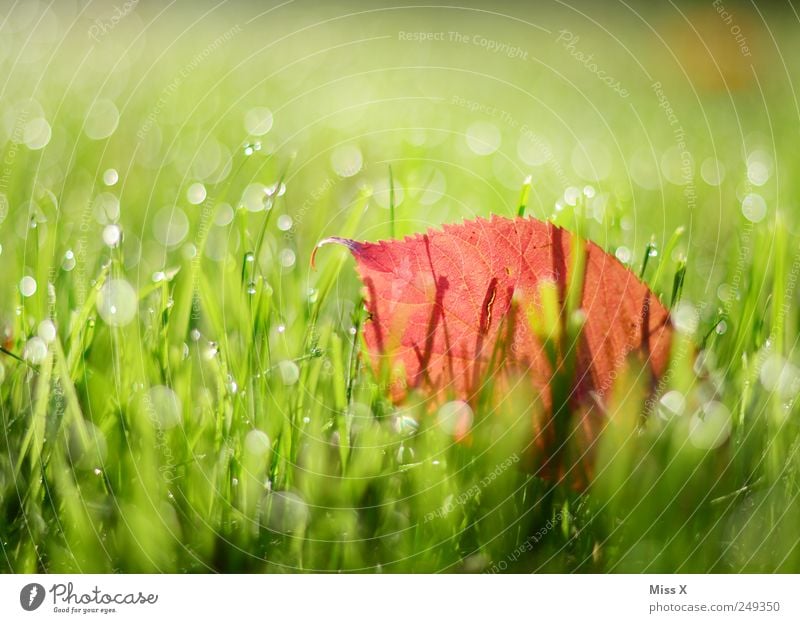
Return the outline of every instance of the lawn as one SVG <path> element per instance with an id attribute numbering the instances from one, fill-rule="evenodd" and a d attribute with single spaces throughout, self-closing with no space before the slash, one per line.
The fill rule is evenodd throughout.
<path id="1" fill-rule="evenodd" d="M 761 7 L 737 3 L 476 3 L 431 7 L 297 1 L 280 4 L 232 3 L 19 4 L 0 13 L 0 264 L 2 268 L 0 384 L 0 571 L 12 572 L 800 572 L 800 366 L 798 153 L 800 20 L 790 4 Z M 364 293 L 348 249 L 326 246 L 309 262 L 318 242 L 332 236 L 377 241 L 489 215 L 516 217 L 525 194 L 524 216 L 553 222 L 598 244 L 646 281 L 671 312 L 676 331 L 669 370 L 650 394 L 632 369 L 620 374 L 611 393 L 608 423 L 592 450 L 594 478 L 586 488 L 544 477 L 531 464 L 531 392 L 510 391 L 488 409 L 474 403 L 468 443 L 453 434 L 452 419 L 414 392 L 398 403 L 364 346 Z"/>

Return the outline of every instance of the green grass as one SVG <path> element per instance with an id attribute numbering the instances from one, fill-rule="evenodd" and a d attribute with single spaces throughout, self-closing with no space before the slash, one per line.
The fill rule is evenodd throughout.
<path id="1" fill-rule="evenodd" d="M 726 36 L 698 38 L 676 12 L 636 15 L 622 7 L 584 16 L 569 9 L 507 8 L 491 14 L 472 10 L 284 7 L 261 17 L 245 4 L 202 10 L 137 8 L 96 41 L 87 37 L 91 18 L 61 15 L 53 45 L 28 36 L 34 22 L 4 25 L 0 193 L 0 319 L 6 352 L 0 360 L 0 570 L 22 572 L 105 572 L 470 571 L 715 572 L 800 570 L 800 482 L 798 332 L 797 110 L 792 95 L 798 74 L 794 15 L 766 14 L 767 28 L 743 9 L 756 54 L 746 60 Z M 386 381 L 372 373 L 362 342 L 363 309 L 359 283 L 346 250 L 327 246 L 309 263 L 317 242 L 331 235 L 377 240 L 479 215 L 525 213 L 578 231 L 630 264 L 673 309 L 680 328 L 669 371 L 652 400 L 634 370 L 620 376 L 609 399 L 612 417 L 596 448 L 596 479 L 582 492 L 535 477 L 528 467 L 532 397 L 522 391 L 506 395 L 492 412 L 476 406 L 471 444 L 455 443 L 430 413 L 391 402 Z M 505 57 L 477 43 L 401 41 L 398 32 L 421 30 L 479 35 L 527 50 L 527 59 Z M 581 35 L 578 46 L 631 91 L 627 99 L 607 87 L 555 39 L 562 28 Z M 755 224 L 744 217 L 741 202 L 749 192 L 763 197 L 767 215 Z M 671 153 L 682 135 L 694 162 L 686 182 Z M 272 110 L 272 129 L 256 128 L 259 106 Z M 108 225 L 121 226 L 122 244 L 104 245 Z M 710 159 L 723 163 L 726 177 L 712 185 Z M 676 119 L 670 119 L 652 85 L 658 80 Z M 22 296 L 25 275 L 36 280 L 35 294 Z M 719 33 L 715 12 L 700 27 Z M 114 102 L 115 110 L 91 107 L 98 100 Z"/>

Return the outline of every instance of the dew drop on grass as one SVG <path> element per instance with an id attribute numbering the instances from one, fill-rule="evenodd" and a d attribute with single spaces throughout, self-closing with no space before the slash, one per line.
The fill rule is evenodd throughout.
<path id="1" fill-rule="evenodd" d="M 199 329 L 193 328 L 190 333 L 190 337 L 193 341 L 198 342 L 201 336 Z"/>
<path id="2" fill-rule="evenodd" d="M 267 107 L 257 107 L 249 110 L 245 115 L 244 122 L 244 126 L 247 133 L 253 136 L 261 136 L 269 132 L 273 125 L 273 114 Z"/>
<path id="3" fill-rule="evenodd" d="M 138 298 L 135 290 L 131 284 L 123 279 L 111 279 L 104 284 L 97 296 L 96 306 L 98 313 L 106 324 L 115 327 L 127 326 L 136 316 L 138 305 Z"/>
<path id="4" fill-rule="evenodd" d="M 118 173 L 115 169 L 111 168 L 106 170 L 103 174 L 103 181 L 106 186 L 112 186 L 117 183 L 119 178 Z"/>
<path id="5" fill-rule="evenodd" d="M 296 256 L 295 252 L 291 249 L 286 248 L 281 250 L 279 254 L 279 260 L 281 265 L 285 268 L 290 268 L 294 266 L 296 261 Z"/>
<path id="6" fill-rule="evenodd" d="M 220 227 L 223 227 L 230 224 L 233 220 L 234 216 L 234 210 L 228 203 L 220 203 L 216 209 L 214 219 L 214 224 Z"/>
<path id="7" fill-rule="evenodd" d="M 287 386 L 294 385 L 299 379 L 300 371 L 299 373 L 299 368 L 296 363 L 290 360 L 283 360 L 278 365 L 279 371 L 283 384 Z"/>
<path id="8" fill-rule="evenodd" d="M 277 222 L 277 228 L 281 231 L 288 231 L 292 228 L 293 222 L 292 217 L 288 215 L 284 214 L 278 217 Z"/>
<path id="9" fill-rule="evenodd" d="M 204 358 L 208 360 L 212 360 L 218 355 L 219 351 L 219 347 L 217 343 L 212 341 L 208 343 L 208 345 L 204 352 Z"/>
<path id="10" fill-rule="evenodd" d="M 492 123 L 480 121 L 469 126 L 466 132 L 466 141 L 469 148 L 473 153 L 484 156 L 489 155 L 498 150 L 501 144 L 501 134 L 497 127 Z"/>
<path id="11" fill-rule="evenodd" d="M 88 111 L 85 122 L 84 130 L 87 136 L 93 140 L 99 140 L 104 139 L 112 135 L 116 129 L 119 121 L 119 112 L 115 104 L 111 100 L 103 99 L 95 102 Z"/>
<path id="12" fill-rule="evenodd" d="M 61 267 L 63 270 L 68 272 L 74 269 L 77 263 L 74 254 L 73 250 L 67 250 L 62 260 Z"/>
<path id="13" fill-rule="evenodd" d="M 241 198 L 241 203 L 248 212 L 259 212 L 265 209 L 264 199 L 266 195 L 266 188 L 263 184 L 257 183 L 253 183 L 244 188 Z"/>
<path id="14" fill-rule="evenodd" d="M 24 125 L 23 132 L 23 142 L 30 150 L 39 150 L 45 147 L 50 141 L 52 134 L 52 130 L 50 125 L 46 119 L 42 118 L 36 118 L 29 121 Z"/>
<path id="15" fill-rule="evenodd" d="M 271 446 L 271 442 L 269 436 L 264 432 L 255 428 L 247 433 L 244 443 L 245 451 L 249 454 L 256 457 L 262 457 L 269 453 Z"/>
<path id="16" fill-rule="evenodd" d="M 682 415 L 685 409 L 686 403 L 684 395 L 680 391 L 673 390 L 664 394 L 659 402 L 658 410 L 658 414 L 661 419 L 668 421 L 674 417 Z"/>
<path id="17" fill-rule="evenodd" d="M 800 370 L 797 366 L 778 355 L 772 354 L 765 359 L 760 371 L 760 380 L 763 387 L 770 392 L 775 392 L 784 400 L 794 398 L 800 391 Z"/>
<path id="18" fill-rule="evenodd" d="M 32 296 L 36 293 L 37 289 L 37 282 L 33 277 L 29 276 L 24 276 L 21 280 L 19 285 L 19 289 L 23 297 L 28 297 Z"/>
<path id="19" fill-rule="evenodd" d="M 692 444 L 701 449 L 714 449 L 723 444 L 731 434 L 731 419 L 730 412 L 724 404 L 716 401 L 710 401 L 705 404 L 692 416 L 689 426 L 689 437 Z"/>
<path id="20" fill-rule="evenodd" d="M 57 333 L 55 325 L 51 319 L 41 321 L 38 327 L 38 336 L 47 344 L 49 344 L 56 340 Z"/>
<path id="21" fill-rule="evenodd" d="M 309 288 L 307 292 L 307 299 L 309 303 L 315 303 L 318 299 L 318 294 L 317 290 L 313 288 Z"/>
<path id="22" fill-rule="evenodd" d="M 153 232 L 156 240 L 165 246 L 170 247 L 174 247 L 180 244 L 186 237 L 189 231 L 189 223 L 188 218 L 184 212 L 179 208 L 172 206 L 167 206 L 159 211 L 155 216 L 153 222 Z"/>
<path id="23" fill-rule="evenodd" d="M 446 403 L 439 409 L 436 419 L 441 430 L 450 435 L 463 436 L 469 431 L 472 425 L 474 417 L 472 409 L 466 402 L 457 400 Z"/>
<path id="24" fill-rule="evenodd" d="M 40 337 L 36 336 L 27 341 L 23 350 L 23 358 L 31 364 L 39 364 L 47 357 L 48 349 L 46 342 Z"/>
<path id="25" fill-rule="evenodd" d="M 579 199 L 581 195 L 581 191 L 577 187 L 571 186 L 564 190 L 564 200 L 568 205 L 572 206 L 576 206 Z"/>
<path id="26" fill-rule="evenodd" d="M 699 314 L 694 305 L 686 301 L 681 301 L 675 307 L 672 313 L 673 321 L 678 331 L 687 335 L 693 335 L 698 329 L 700 319 Z"/>
<path id="27" fill-rule="evenodd" d="M 187 201 L 193 205 L 198 205 L 205 201 L 207 194 L 205 186 L 201 183 L 197 182 L 190 185 L 186 193 Z"/>
<path id="28" fill-rule="evenodd" d="M 335 173 L 340 177 L 345 178 L 354 176 L 360 171 L 363 165 L 363 157 L 359 148 L 353 145 L 346 145 L 335 148 L 331 155 L 331 165 Z"/>
<path id="29" fill-rule="evenodd" d="M 719 186 L 725 178 L 725 167 L 721 162 L 713 158 L 706 158 L 701 165 L 700 173 L 703 180 L 710 186 Z"/>
<path id="30" fill-rule="evenodd" d="M 616 258 L 622 263 L 626 265 L 630 263 L 632 256 L 630 249 L 624 246 L 621 246 L 616 249 L 615 254 Z"/>
<path id="31" fill-rule="evenodd" d="M 115 224 L 109 224 L 104 227 L 102 235 L 103 241 L 108 247 L 114 248 L 118 246 L 121 240 L 122 234 L 121 228 Z"/>
<path id="32" fill-rule="evenodd" d="M 182 418 L 182 404 L 180 399 L 172 389 L 166 386 L 161 385 L 157 385 L 150 388 L 148 392 L 148 415 L 155 426 L 160 429 L 169 429 L 174 427 L 179 424 Z"/>
<path id="33" fill-rule="evenodd" d="M 270 529 L 282 533 L 291 533 L 302 532 L 308 523 L 309 511 L 307 504 L 298 494 L 288 491 L 275 491 L 267 495 L 263 508 L 263 516 Z"/>
<path id="34" fill-rule="evenodd" d="M 257 291 L 256 283 L 254 281 L 250 281 L 248 284 L 247 289 L 247 293 L 250 295 L 255 295 Z"/>
<path id="35" fill-rule="evenodd" d="M 758 223 L 762 221 L 766 215 L 767 209 L 766 203 L 762 196 L 756 193 L 749 193 L 743 198 L 741 206 L 742 212 L 746 219 L 753 223 Z"/>
<path id="36" fill-rule="evenodd" d="M 715 332 L 719 335 L 724 335 L 727 331 L 727 322 L 724 320 L 720 320 L 717 324 L 715 328 Z"/>

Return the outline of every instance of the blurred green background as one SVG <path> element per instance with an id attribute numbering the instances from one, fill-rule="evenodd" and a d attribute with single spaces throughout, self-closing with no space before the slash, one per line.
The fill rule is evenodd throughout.
<path id="1" fill-rule="evenodd" d="M 789 3 L 474 2 L 432 7 L 299 1 L 249 2 L 4 3 L 0 15 L 0 265 L 3 271 L 0 317 L 6 354 L 0 363 L 3 436 L 0 446 L 0 568 L 6 571 L 650 571 L 796 571 L 800 569 L 798 481 L 797 341 L 798 211 L 798 14 Z M 532 396 L 511 395 L 501 413 L 474 413 L 472 447 L 453 443 L 446 418 L 391 404 L 385 387 L 371 376 L 360 342 L 360 287 L 345 250 L 324 249 L 313 272 L 309 257 L 319 240 L 334 235 L 376 240 L 482 215 L 515 215 L 523 180 L 532 176 L 527 214 L 575 228 L 640 272 L 666 303 L 682 279 L 683 295 L 674 312 L 680 336 L 672 371 L 647 422 L 636 420 L 649 407 L 632 377 L 615 391 L 613 424 L 598 444 L 598 480 L 584 493 L 541 480 L 524 468 Z"/>

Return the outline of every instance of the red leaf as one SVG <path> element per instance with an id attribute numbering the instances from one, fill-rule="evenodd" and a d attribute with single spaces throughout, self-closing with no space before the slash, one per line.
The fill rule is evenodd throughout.
<path id="1" fill-rule="evenodd" d="M 485 382 L 497 391 L 508 372 L 527 373 L 547 409 L 551 409 L 552 364 L 524 312 L 528 308 L 541 306 L 540 287 L 544 280 L 554 283 L 563 307 L 571 278 L 573 234 L 554 225 L 531 219 L 494 217 L 445 226 L 401 241 L 392 240 L 375 243 L 330 239 L 347 245 L 354 256 L 364 287 L 370 319 L 365 325 L 365 340 L 376 368 L 382 359 L 396 370 L 399 363 L 406 377 L 392 384 L 394 400 L 402 400 L 408 388 L 422 391 L 437 403 L 452 397 L 474 402 Z M 584 416 L 581 425 L 590 444 L 596 436 L 604 416 L 592 405 L 608 393 L 617 374 L 630 356 L 639 354 L 656 378 L 663 374 L 668 363 L 672 329 L 667 311 L 650 289 L 616 259 L 591 242 L 584 242 L 586 251 L 581 307 L 586 319 L 578 343 L 569 404 Z M 499 339 L 503 348 L 494 352 Z"/>

